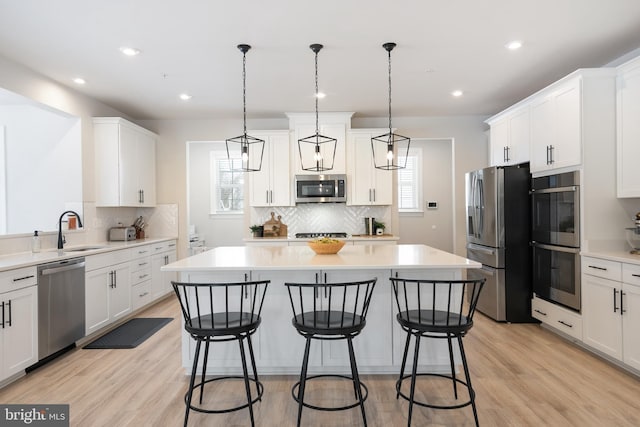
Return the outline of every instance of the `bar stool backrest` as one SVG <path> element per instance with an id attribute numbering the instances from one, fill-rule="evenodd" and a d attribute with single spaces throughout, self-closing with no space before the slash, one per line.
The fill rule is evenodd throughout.
<path id="1" fill-rule="evenodd" d="M 391 279 L 398 312 L 398 321 L 405 326 L 420 326 L 427 330 L 436 332 L 440 329 L 455 328 L 467 329 L 471 327 L 479 296 L 486 279 L 472 280 L 444 280 L 410 279 L 396 278 L 392 277 Z"/>
<path id="2" fill-rule="evenodd" d="M 294 316 L 302 326 L 321 330 L 340 329 L 350 329 L 365 321 L 374 288 L 378 278 L 374 278 L 369 280 L 350 282 L 321 284 L 297 283 L 286 283 Z"/>
<path id="3" fill-rule="evenodd" d="M 171 281 L 174 291 L 180 303 L 186 329 L 189 333 L 201 336 L 216 335 L 234 334 L 239 331 L 243 331 L 260 321 L 260 316 L 269 280 L 228 283 L 189 283 Z"/>

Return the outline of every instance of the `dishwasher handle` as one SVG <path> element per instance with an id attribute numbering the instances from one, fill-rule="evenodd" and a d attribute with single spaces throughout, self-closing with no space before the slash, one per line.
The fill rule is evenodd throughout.
<path id="1" fill-rule="evenodd" d="M 85 267 L 85 263 L 83 260 L 82 262 L 70 264 L 65 264 L 60 266 L 41 269 L 40 273 L 42 275 L 49 275 L 76 269 L 83 268 Z"/>

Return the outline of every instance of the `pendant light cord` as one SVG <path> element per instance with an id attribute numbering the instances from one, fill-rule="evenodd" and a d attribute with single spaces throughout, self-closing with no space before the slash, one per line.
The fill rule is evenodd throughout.
<path id="1" fill-rule="evenodd" d="M 316 119 L 315 123 L 316 127 L 316 135 L 320 134 L 319 133 L 318 107 L 318 52 L 315 52 L 315 107 Z"/>
<path id="2" fill-rule="evenodd" d="M 243 72 L 242 76 L 243 82 L 243 125 L 244 135 L 246 136 L 247 132 L 246 125 L 246 52 L 243 52 Z"/>
<path id="3" fill-rule="evenodd" d="M 392 130 L 392 124 L 391 119 L 392 115 L 391 110 L 391 50 L 389 50 L 388 53 L 388 94 L 389 102 L 388 106 L 389 116 L 389 133 L 391 136 Z"/>

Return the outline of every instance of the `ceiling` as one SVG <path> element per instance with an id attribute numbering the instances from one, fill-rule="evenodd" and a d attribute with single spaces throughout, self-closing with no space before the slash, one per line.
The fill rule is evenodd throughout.
<path id="1" fill-rule="evenodd" d="M 328 95 L 318 103 L 320 111 L 353 111 L 360 117 L 386 117 L 388 110 L 388 55 L 381 45 L 389 40 L 398 44 L 392 53 L 392 109 L 395 116 L 492 115 L 576 69 L 598 67 L 640 47 L 640 0 L 321 0 L 224 1 L 220 0 L 115 0 L 105 1 L 67 0 L 0 0 L 0 54 L 103 102 L 136 119 L 238 118 L 242 116 L 242 55 L 235 45 L 245 42 L 253 47 L 247 54 L 247 117 L 252 118 L 284 117 L 283 112 L 314 111 L 314 55 L 308 45 L 321 42 L 325 47 L 319 54 L 319 89 Z M 128 45 L 142 50 L 137 57 L 125 57 L 118 49 Z M 517 38 L 525 44 L 519 51 L 509 51 L 504 44 Z M 71 82 L 79 75 L 88 82 L 80 87 Z M 455 99 L 450 93 L 456 89 L 464 90 L 464 96 Z M 180 101 L 179 93 L 192 94 L 190 101 Z"/>

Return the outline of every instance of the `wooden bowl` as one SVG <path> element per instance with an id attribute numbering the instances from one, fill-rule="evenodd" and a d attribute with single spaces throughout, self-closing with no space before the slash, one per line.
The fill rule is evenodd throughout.
<path id="1" fill-rule="evenodd" d="M 318 255 L 327 254 L 335 254 L 339 252 L 345 244 L 345 241 L 339 240 L 336 242 L 327 243 L 320 240 L 314 240 L 308 242 L 308 246 Z"/>

